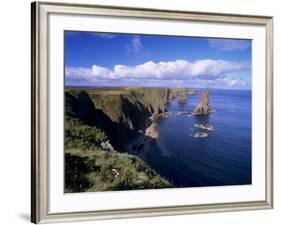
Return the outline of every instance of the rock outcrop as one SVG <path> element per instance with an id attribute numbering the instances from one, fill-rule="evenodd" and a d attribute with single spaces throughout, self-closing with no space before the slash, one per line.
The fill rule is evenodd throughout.
<path id="1" fill-rule="evenodd" d="M 211 111 L 211 109 L 209 103 L 209 90 L 207 89 L 203 91 L 200 101 L 196 106 L 193 112 L 193 115 L 206 115 L 210 113 Z"/>
<path id="2" fill-rule="evenodd" d="M 202 130 L 214 131 L 214 126 L 210 124 L 195 124 L 194 126 L 197 128 L 204 129 Z"/>
<path id="3" fill-rule="evenodd" d="M 208 137 L 208 133 L 202 132 L 197 132 L 196 135 L 195 133 L 193 137 L 198 138 L 203 138 Z"/>
<path id="4" fill-rule="evenodd" d="M 197 91 L 193 89 L 185 88 L 168 88 L 167 95 L 167 100 L 177 99 L 175 98 L 179 97 L 179 98 L 183 97 L 185 98 L 190 95 L 196 95 L 197 93 Z"/>
<path id="5" fill-rule="evenodd" d="M 150 137 L 154 139 L 158 139 L 159 135 L 158 127 L 157 123 L 153 123 L 147 128 L 146 128 L 145 132 L 145 136 L 146 136 Z"/>

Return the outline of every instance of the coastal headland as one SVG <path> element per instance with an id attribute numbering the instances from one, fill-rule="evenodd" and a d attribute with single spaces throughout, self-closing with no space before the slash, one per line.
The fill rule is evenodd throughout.
<path id="1" fill-rule="evenodd" d="M 185 104 L 188 100 L 188 96 L 198 94 L 197 90 L 186 88 L 149 88 L 135 87 L 105 88 L 72 88 L 70 87 L 65 89 L 65 143 L 66 167 L 71 167 L 69 176 L 74 176 L 78 169 L 79 175 L 77 179 L 70 178 L 66 178 L 66 191 L 71 192 L 89 191 L 112 190 L 144 189 L 153 188 L 166 188 L 174 186 L 169 181 L 162 177 L 145 163 L 138 154 L 132 155 L 141 149 L 146 150 L 159 136 L 157 121 L 160 116 L 168 116 L 170 112 L 166 112 L 166 106 L 171 100 L 180 99 L 179 104 Z M 73 183 L 82 183 L 76 191 L 75 186 Z M 186 112 L 174 112 L 174 115 L 179 115 Z"/>

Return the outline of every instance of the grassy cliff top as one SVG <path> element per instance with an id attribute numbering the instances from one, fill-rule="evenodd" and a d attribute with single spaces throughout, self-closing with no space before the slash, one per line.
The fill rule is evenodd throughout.
<path id="1" fill-rule="evenodd" d="M 144 90 L 147 88 L 139 87 L 84 87 L 69 87 L 65 88 L 65 91 L 68 91 L 72 93 L 77 93 L 83 90 L 87 91 L 90 95 L 94 94 L 95 95 L 115 95 L 126 94 L 130 93 L 131 90 L 136 90 L 141 91 L 139 90 Z"/>

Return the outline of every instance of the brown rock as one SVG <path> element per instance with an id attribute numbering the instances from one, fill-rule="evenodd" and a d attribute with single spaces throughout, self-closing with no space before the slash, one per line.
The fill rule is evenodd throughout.
<path id="1" fill-rule="evenodd" d="M 200 101 L 195 108 L 193 112 L 194 115 L 205 115 L 210 113 L 211 111 L 211 109 L 209 105 L 209 91 L 207 88 L 202 94 Z"/>
<path id="2" fill-rule="evenodd" d="M 159 136 L 158 125 L 156 123 L 152 123 L 148 128 L 146 128 L 145 132 L 145 136 L 152 137 L 150 138 L 157 139 Z"/>

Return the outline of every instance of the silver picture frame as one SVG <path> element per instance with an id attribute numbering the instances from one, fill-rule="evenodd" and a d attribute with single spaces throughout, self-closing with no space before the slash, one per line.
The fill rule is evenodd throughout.
<path id="1" fill-rule="evenodd" d="M 32 87 L 31 91 L 32 95 L 32 144 L 31 159 L 32 163 L 31 168 L 31 222 L 37 223 L 92 220 L 154 216 L 218 212 L 248 210 L 269 209 L 273 208 L 273 18 L 269 16 L 260 16 L 228 14 L 200 12 L 175 11 L 144 8 L 130 8 L 110 6 L 56 3 L 38 2 L 34 2 L 31 6 L 31 23 L 32 31 L 31 35 L 32 51 Z M 266 199 L 262 201 L 236 202 L 195 205 L 186 205 L 158 207 L 95 211 L 53 213 L 49 213 L 48 208 L 49 203 L 48 190 L 48 106 L 49 102 L 48 93 L 48 15 L 51 13 L 58 13 L 72 15 L 95 15 L 117 17 L 126 17 L 182 21 L 192 21 L 225 23 L 243 25 L 242 24 L 264 26 L 266 30 L 266 54 L 265 58 L 266 68 L 265 75 L 266 73 L 266 125 L 265 138 L 266 142 L 265 169 L 266 170 L 265 193 Z"/>

